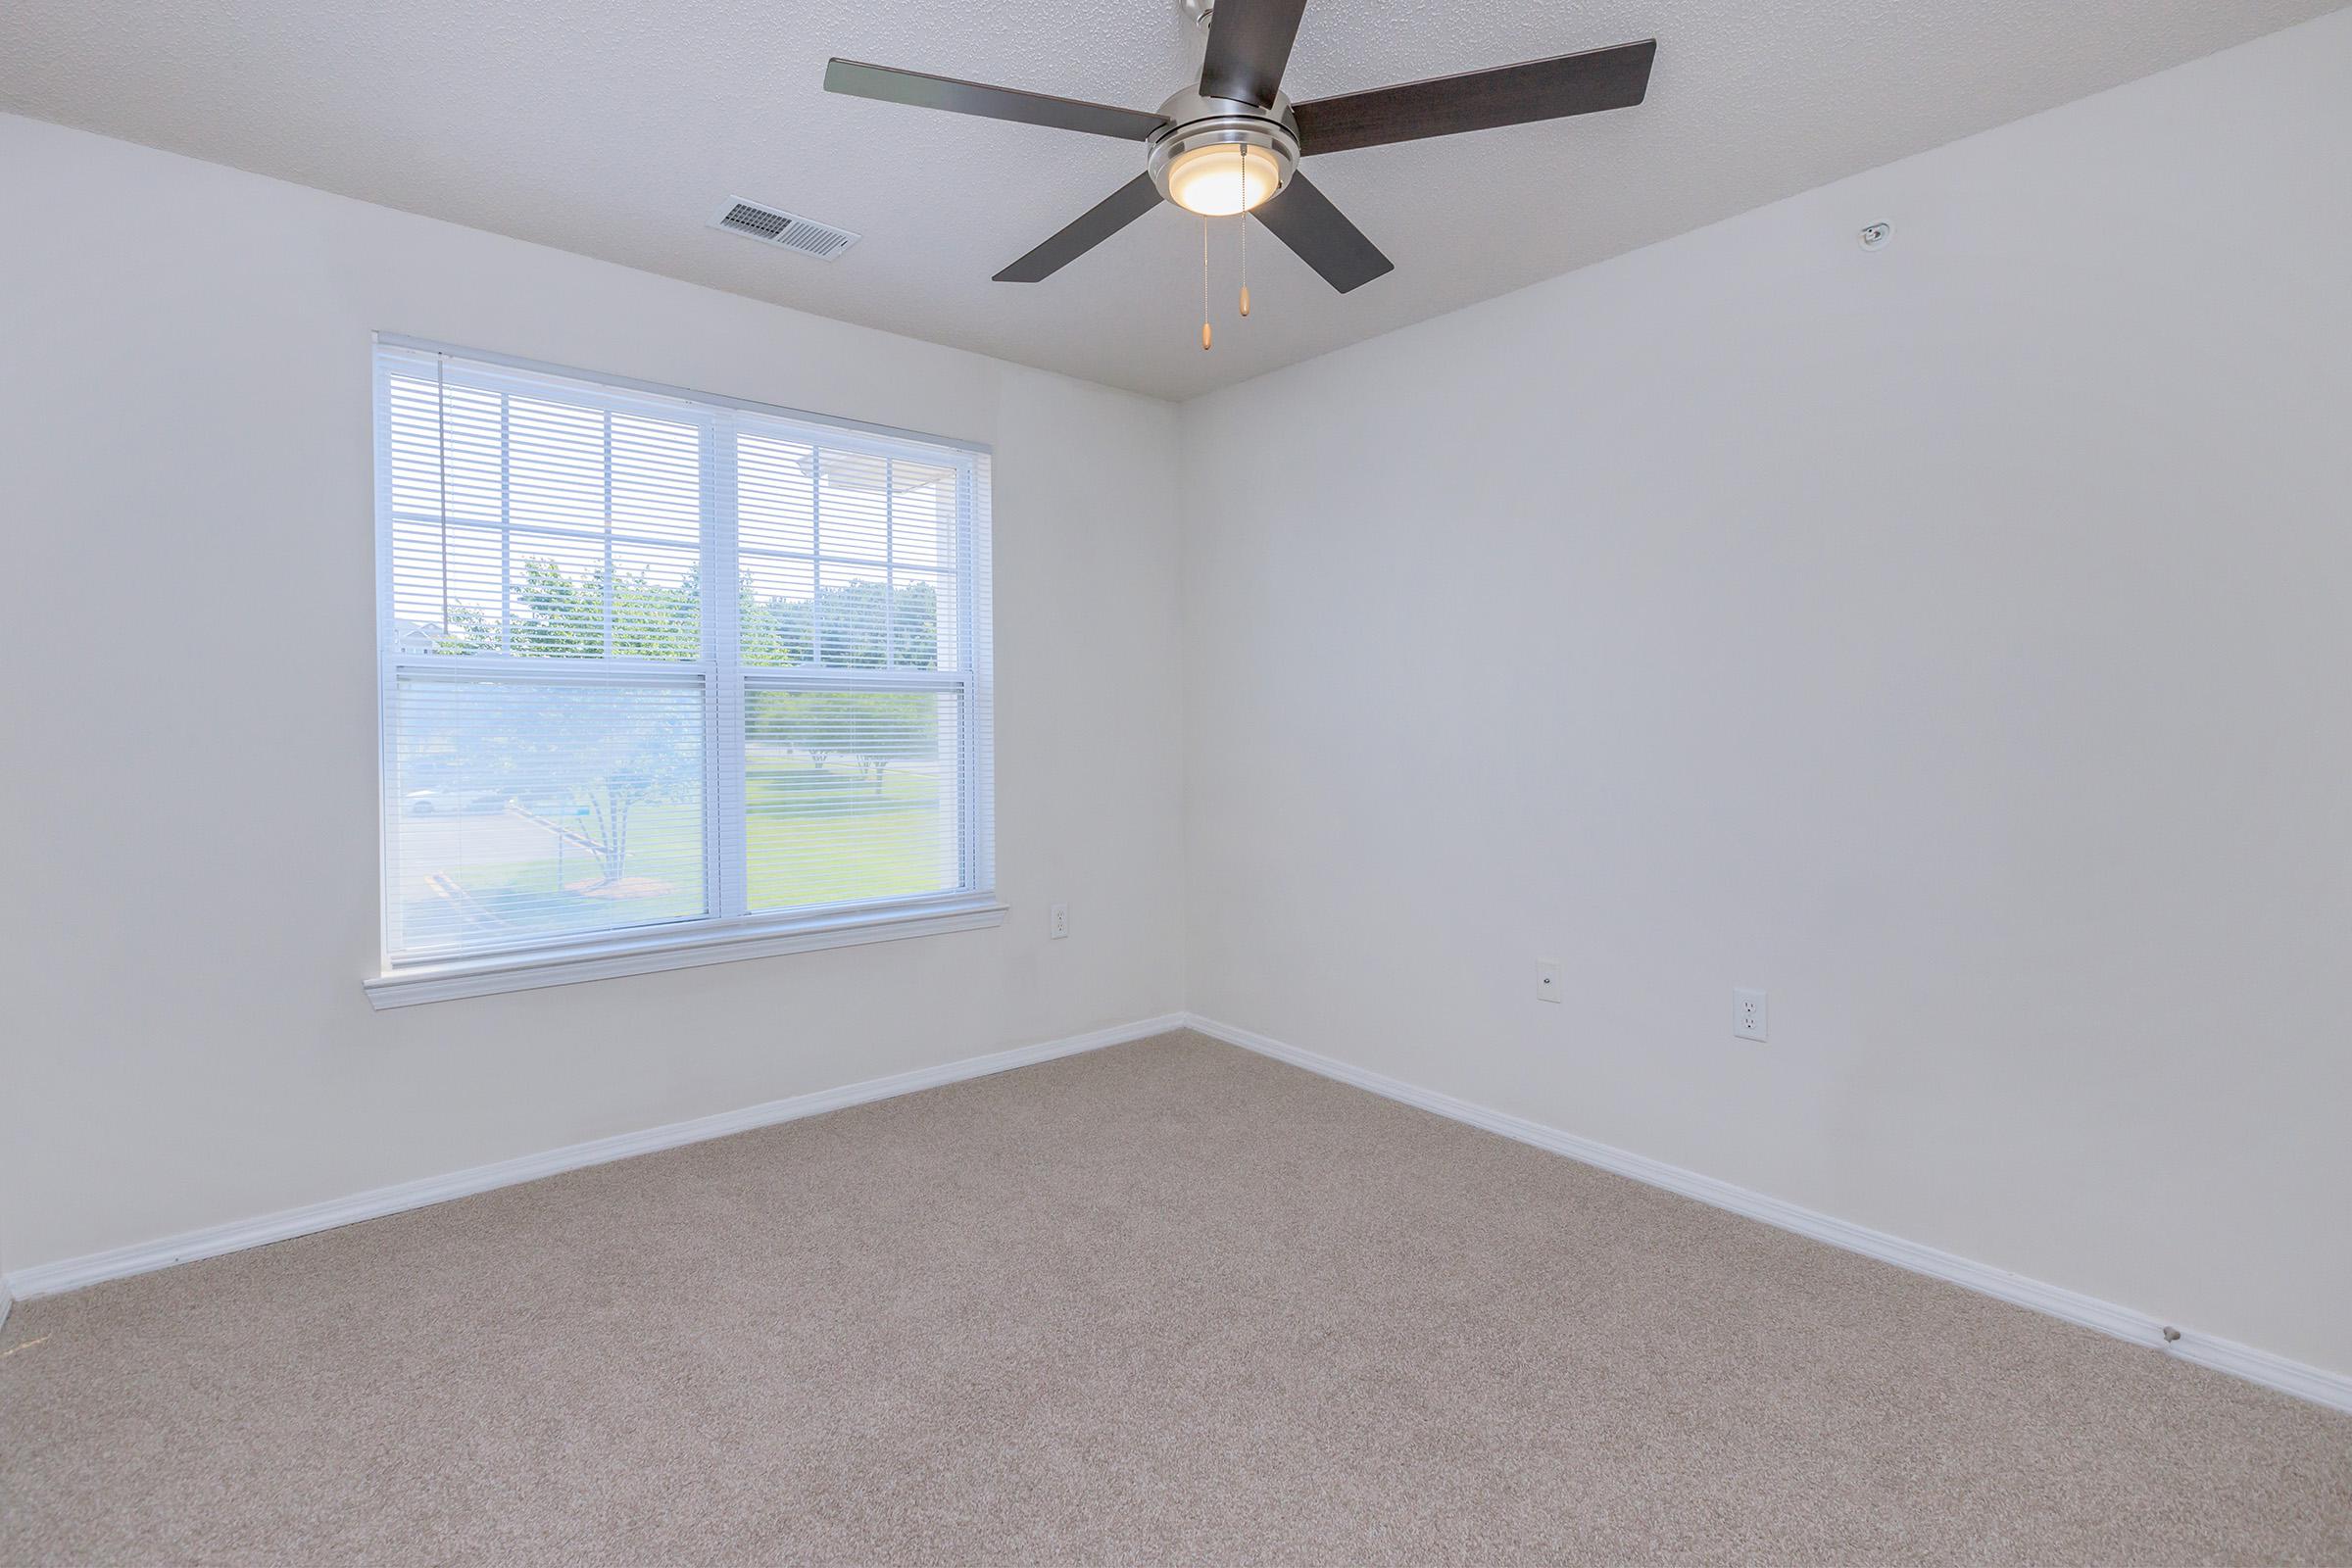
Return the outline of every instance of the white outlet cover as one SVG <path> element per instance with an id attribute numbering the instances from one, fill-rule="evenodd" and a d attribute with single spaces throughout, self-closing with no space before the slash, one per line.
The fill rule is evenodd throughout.
<path id="1" fill-rule="evenodd" d="M 1564 977 L 1564 963 L 1560 960 L 1540 960 L 1538 962 L 1538 996 L 1541 1001 L 1556 1004 L 1563 1003 Z"/>
<path id="2" fill-rule="evenodd" d="M 1734 1033 L 1736 1037 L 1762 1042 L 1768 1040 L 1768 1013 L 1766 993 L 1758 989 L 1735 987 L 1733 991 L 1734 1008 Z"/>
<path id="3" fill-rule="evenodd" d="M 1051 939 L 1063 939 L 1069 935 L 1068 908 L 1066 904 L 1057 903 L 1051 906 L 1049 933 Z"/>

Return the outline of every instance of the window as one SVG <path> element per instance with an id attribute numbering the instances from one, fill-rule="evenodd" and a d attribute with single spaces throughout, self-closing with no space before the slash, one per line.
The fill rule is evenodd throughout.
<path id="1" fill-rule="evenodd" d="M 993 922 L 988 659 L 988 457 L 971 447 L 382 339 L 375 356 L 385 975 L 368 988 L 380 1004 Z"/>

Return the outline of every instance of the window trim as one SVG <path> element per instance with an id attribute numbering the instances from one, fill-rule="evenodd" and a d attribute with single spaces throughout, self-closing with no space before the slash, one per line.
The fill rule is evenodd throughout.
<path id="1" fill-rule="evenodd" d="M 369 347 L 371 398 L 376 592 L 378 973 L 362 981 L 372 1007 L 381 1008 L 1000 925 L 1007 912 L 995 894 L 993 612 L 979 598 L 993 594 L 990 498 L 984 474 L 993 449 L 979 443 L 473 349 L 391 332 L 376 332 Z M 958 837 L 968 875 L 965 887 L 932 895 L 858 902 L 771 913 L 714 912 L 686 920 L 520 944 L 507 949 L 396 959 L 390 950 L 387 716 L 393 686 L 406 666 L 446 667 L 452 676 L 516 674 L 561 678 L 574 661 L 474 656 L 459 666 L 396 658 L 386 641 L 392 581 L 390 429 L 380 399 L 379 354 L 385 349 L 452 358 L 498 368 L 808 425 L 889 457 L 900 442 L 969 455 L 983 465 L 983 477 L 968 492 L 958 533 L 958 630 L 969 667 L 956 670 L 797 671 L 793 666 L 735 666 L 734 679 L 722 678 L 713 655 L 719 616 L 705 614 L 705 656 L 684 668 L 668 661 L 587 661 L 601 677 L 660 676 L 703 682 L 707 718 L 724 724 L 730 697 L 758 689 L 869 689 L 878 686 L 957 692 L 967 706 L 960 745 L 972 799 Z M 706 855 L 717 852 L 727 801 L 740 799 L 741 783 L 723 768 L 705 787 L 720 809 L 708 813 Z M 706 443 L 706 482 L 719 478 Z M 732 601 L 721 595 L 724 622 L 733 622 Z"/>
<path id="2" fill-rule="evenodd" d="M 894 901 L 878 906 L 830 906 L 810 916 L 699 920 L 690 927 L 655 926 L 554 950 L 541 948 L 436 962 L 406 963 L 362 983 L 375 1009 L 848 946 L 918 937 L 1002 925 L 1008 910 L 993 894 L 944 896 L 929 901 Z"/>

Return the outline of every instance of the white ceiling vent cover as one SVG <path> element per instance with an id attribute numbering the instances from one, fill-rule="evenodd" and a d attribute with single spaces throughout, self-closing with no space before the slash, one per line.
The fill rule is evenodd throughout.
<path id="1" fill-rule="evenodd" d="M 822 260 L 832 261 L 858 241 L 858 234 L 734 196 L 720 207 L 710 225 Z"/>

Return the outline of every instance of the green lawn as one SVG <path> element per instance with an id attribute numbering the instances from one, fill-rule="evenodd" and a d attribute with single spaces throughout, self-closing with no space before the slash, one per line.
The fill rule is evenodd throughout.
<path id="1" fill-rule="evenodd" d="M 412 887 L 404 908 L 405 946 L 416 947 L 459 938 L 531 937 L 697 916 L 705 912 L 701 802 L 640 802 L 629 814 L 622 877 L 608 882 L 597 854 L 517 810 L 403 823 L 414 865 L 444 867 L 448 884 Z M 746 764 L 748 905 L 754 913 L 948 890 L 957 881 L 952 786 L 932 772 L 895 763 L 879 777 L 855 758 L 829 757 L 821 766 L 805 754 L 755 746 Z M 593 840 L 597 818 L 557 809 L 546 818 Z M 413 836 L 444 834 L 448 849 Z"/>
<path id="2" fill-rule="evenodd" d="M 772 749 L 754 747 L 747 761 L 746 798 L 749 906 L 754 911 L 933 892 L 952 888 L 957 880 L 954 820 L 946 786 L 936 773 L 894 764 L 876 780 L 857 760 L 833 760 L 821 770 L 803 758 Z"/>

